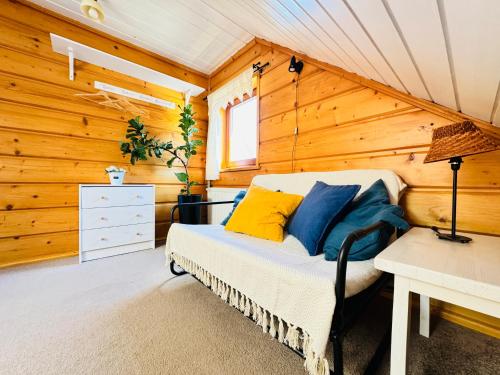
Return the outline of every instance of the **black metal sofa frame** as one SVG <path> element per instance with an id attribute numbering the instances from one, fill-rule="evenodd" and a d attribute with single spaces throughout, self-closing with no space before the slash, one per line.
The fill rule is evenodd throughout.
<path id="1" fill-rule="evenodd" d="M 351 248 L 354 243 L 371 233 L 379 229 L 390 226 L 390 224 L 381 221 L 372 225 L 355 231 L 349 234 L 343 241 L 339 254 L 337 262 L 336 280 L 335 289 L 336 301 L 330 333 L 330 337 L 333 347 L 333 360 L 334 370 L 333 375 L 343 375 L 344 371 L 343 358 L 343 341 L 346 334 L 366 308 L 366 307 L 379 293 L 387 284 L 392 277 L 388 274 L 384 272 L 377 281 L 365 290 L 351 297 L 345 298 L 345 287 L 348 256 Z M 378 367 L 386 351 L 390 344 L 391 328 L 390 322 L 384 334 L 368 364 L 363 374 L 373 374 Z M 170 222 L 175 223 L 175 212 L 179 207 L 196 206 L 205 206 L 234 203 L 234 201 L 219 201 L 215 202 L 206 202 L 186 203 L 178 204 L 172 207 L 170 214 Z M 176 270 L 174 261 L 170 261 L 170 270 L 174 275 L 179 276 L 186 274 L 187 272 L 183 270 Z M 302 351 L 287 347 L 302 357 L 304 357 Z"/>

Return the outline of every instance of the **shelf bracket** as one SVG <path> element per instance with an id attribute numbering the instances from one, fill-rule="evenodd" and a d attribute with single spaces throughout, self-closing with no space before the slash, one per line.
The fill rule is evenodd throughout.
<path id="1" fill-rule="evenodd" d="M 68 53 L 69 71 L 69 80 L 73 81 L 74 79 L 74 54 L 73 49 L 72 47 L 68 47 Z"/>

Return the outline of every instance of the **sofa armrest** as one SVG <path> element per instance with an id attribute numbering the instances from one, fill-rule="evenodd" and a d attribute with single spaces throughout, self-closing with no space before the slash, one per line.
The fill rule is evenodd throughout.
<path id="1" fill-rule="evenodd" d="M 374 231 L 385 228 L 391 227 L 393 226 L 380 220 L 379 222 L 353 232 L 346 237 L 343 242 L 337 258 L 337 267 L 335 288 L 336 302 L 334 313 L 334 331 L 337 331 L 343 325 L 343 312 L 345 299 L 345 295 L 346 273 L 349 253 L 352 246 L 355 242 L 365 237 Z"/>
<path id="2" fill-rule="evenodd" d="M 234 203 L 234 199 L 233 201 L 224 201 L 204 202 L 183 203 L 181 203 L 177 204 L 172 207 L 170 213 L 170 223 L 174 223 L 175 221 L 174 216 L 176 208 L 177 210 L 179 207 L 192 206 L 207 206 L 212 205 L 227 204 Z"/>

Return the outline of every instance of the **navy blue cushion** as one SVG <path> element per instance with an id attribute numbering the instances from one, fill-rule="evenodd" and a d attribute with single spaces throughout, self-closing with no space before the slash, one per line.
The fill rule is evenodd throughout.
<path id="1" fill-rule="evenodd" d="M 310 255 L 316 255 L 320 253 L 325 239 L 333 225 L 338 221 L 347 206 L 349 205 L 360 189 L 360 185 L 329 185 L 322 182 L 318 181 L 304 198 L 300 205 L 291 219 L 288 226 L 288 233 L 296 237 L 306 248 Z"/>
<path id="2" fill-rule="evenodd" d="M 245 196 L 246 195 L 246 191 L 244 190 L 242 190 L 235 196 L 232 210 L 231 211 L 228 215 L 220 224 L 225 226 L 231 217 L 234 211 L 240 202 Z"/>
<path id="3" fill-rule="evenodd" d="M 359 198 L 352 203 L 350 211 L 333 228 L 327 237 L 323 248 L 326 260 L 336 260 L 342 244 L 344 240 L 351 232 L 368 226 L 374 224 L 379 221 L 384 221 L 398 228 L 406 230 L 410 227 L 407 222 L 403 219 L 404 213 L 401 207 L 396 205 L 391 205 L 388 193 L 383 180 L 378 180 L 367 190 L 360 195 Z M 374 257 L 387 246 L 394 229 L 390 228 L 375 231 L 353 244 L 347 260 L 358 261 L 370 259 Z"/>

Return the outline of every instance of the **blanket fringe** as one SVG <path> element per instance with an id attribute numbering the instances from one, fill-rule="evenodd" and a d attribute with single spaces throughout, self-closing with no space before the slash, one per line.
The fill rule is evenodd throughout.
<path id="1" fill-rule="evenodd" d="M 296 326 L 292 325 L 288 325 L 288 329 L 285 338 L 285 343 L 290 347 L 294 349 L 300 349 L 299 340 L 299 331 L 298 331 Z"/>
<path id="2" fill-rule="evenodd" d="M 268 333 L 268 320 L 267 316 L 268 314 L 266 310 L 263 310 L 262 326 L 263 330 L 264 333 Z"/>
<path id="3" fill-rule="evenodd" d="M 245 316 L 250 317 L 262 328 L 264 333 L 269 333 L 273 338 L 277 338 L 280 343 L 283 343 L 296 350 L 300 350 L 304 353 L 305 359 L 304 367 L 310 375 L 329 375 L 329 361 L 323 356 L 319 356 L 315 354 L 312 348 L 310 336 L 298 327 L 286 322 L 279 317 L 266 310 L 238 290 L 225 283 L 215 276 L 192 261 L 175 253 L 169 253 L 167 257 L 168 261 L 174 261 L 187 272 L 194 276 L 223 300 L 230 305 L 241 311 Z M 279 323 L 276 330 L 275 319 Z"/>
<path id="4" fill-rule="evenodd" d="M 273 339 L 276 337 L 276 331 L 275 320 L 274 315 L 270 314 L 269 330 L 269 334 L 271 335 Z"/>
<path id="5" fill-rule="evenodd" d="M 278 340 L 280 343 L 284 343 L 285 333 L 284 323 L 283 323 L 282 319 L 278 318 L 279 319 L 278 336 Z"/>

